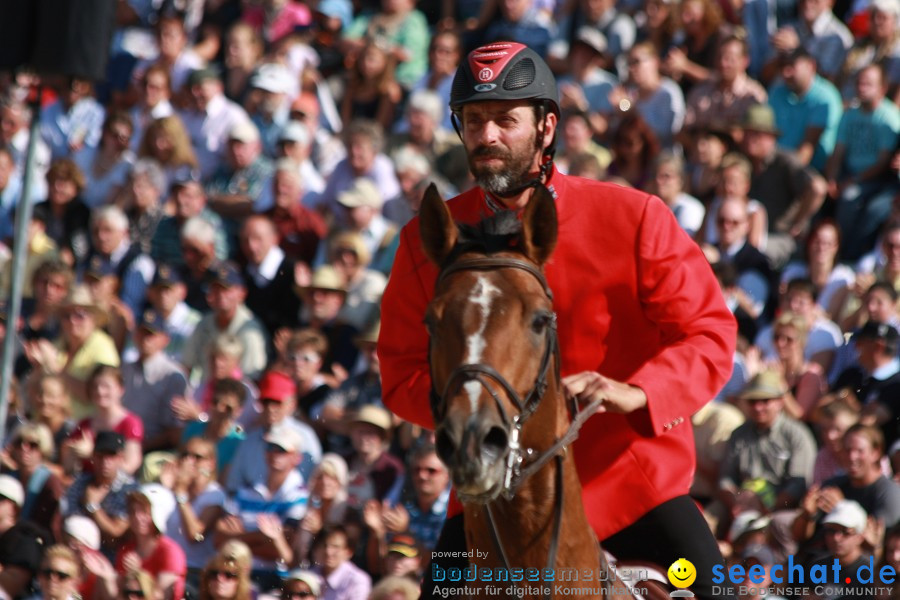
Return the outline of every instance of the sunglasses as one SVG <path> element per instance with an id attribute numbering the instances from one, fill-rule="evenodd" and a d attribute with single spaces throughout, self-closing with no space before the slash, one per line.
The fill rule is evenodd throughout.
<path id="1" fill-rule="evenodd" d="M 27 448 L 33 450 L 39 449 L 39 445 L 36 441 L 23 439 L 21 439 L 16 442 L 17 446 L 21 448 Z"/>
<path id="2" fill-rule="evenodd" d="M 292 600 L 298 598 L 313 598 L 316 596 L 310 591 L 301 591 L 297 592 L 283 591 L 282 592 L 279 597 L 283 600 Z"/>
<path id="3" fill-rule="evenodd" d="M 192 452 L 185 451 L 180 454 L 180 458 L 186 458 L 190 457 L 196 460 L 204 460 L 208 456 Z"/>
<path id="4" fill-rule="evenodd" d="M 139 589 L 125 589 L 122 593 L 125 598 L 144 598 L 145 596 L 143 591 Z"/>
<path id="5" fill-rule="evenodd" d="M 237 579 L 238 575 L 235 571 L 220 570 L 211 570 L 207 572 L 207 579 L 216 579 L 222 577 L 228 580 L 233 580 Z"/>
<path id="6" fill-rule="evenodd" d="M 40 570 L 40 574 L 46 577 L 51 578 L 55 578 L 61 581 L 65 581 L 71 578 L 73 576 L 68 573 L 48 568 Z"/>

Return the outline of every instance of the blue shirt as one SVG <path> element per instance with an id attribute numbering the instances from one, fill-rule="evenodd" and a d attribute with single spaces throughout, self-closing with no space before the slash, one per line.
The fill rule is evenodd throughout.
<path id="1" fill-rule="evenodd" d="M 820 170 L 824 168 L 827 158 L 833 151 L 837 136 L 837 131 L 843 110 L 842 102 L 839 91 L 832 83 L 817 75 L 809 89 L 802 97 L 796 95 L 781 81 L 771 88 L 769 95 L 769 103 L 775 112 L 776 124 L 781 133 L 778 142 L 779 147 L 792 151 L 796 150 L 801 146 L 808 128 L 823 128 L 822 133 L 817 143 L 811 165 Z"/>
<path id="2" fill-rule="evenodd" d="M 217 464 L 217 473 L 221 474 L 224 470 L 231 462 L 240 444 L 245 438 L 244 431 L 235 425 L 228 434 L 217 442 L 216 446 Z M 203 436 L 208 426 L 208 422 L 194 421 L 187 424 L 182 433 L 181 443 L 183 444 L 193 437 Z"/>
<path id="3" fill-rule="evenodd" d="M 850 175 L 857 175 L 875 164 L 882 153 L 891 152 L 896 148 L 900 131 L 900 111 L 889 99 L 884 99 L 871 113 L 859 107 L 854 107 L 848 110 L 841 119 L 837 135 L 837 143 L 845 146 L 843 170 Z"/>

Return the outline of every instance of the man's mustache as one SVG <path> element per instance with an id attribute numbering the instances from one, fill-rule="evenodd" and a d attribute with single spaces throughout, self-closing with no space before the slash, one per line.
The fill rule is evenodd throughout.
<path id="1" fill-rule="evenodd" d="M 504 159 L 508 158 L 508 153 L 501 150 L 484 146 L 480 146 L 471 152 L 472 158 L 491 158 Z"/>

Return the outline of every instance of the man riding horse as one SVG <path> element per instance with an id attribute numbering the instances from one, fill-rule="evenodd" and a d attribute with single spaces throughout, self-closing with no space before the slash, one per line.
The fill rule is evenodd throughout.
<path id="1" fill-rule="evenodd" d="M 672 213 L 660 199 L 634 189 L 567 176 L 555 169 L 553 158 L 560 115 L 556 82 L 548 66 L 534 51 L 519 43 L 501 42 L 477 48 L 461 63 L 452 85 L 451 107 L 477 186 L 447 202 L 455 221 L 471 223 L 502 210 L 523 211 L 538 186 L 545 186 L 554 200 L 558 217 L 558 243 L 544 270 L 555 300 L 564 390 L 584 405 L 603 400 L 598 413 L 588 419 L 573 447 L 588 520 L 602 546 L 620 560 L 649 561 L 665 567 L 682 557 L 696 566 L 697 578 L 691 589 L 698 597 L 712 599 L 712 567 L 724 562 L 706 522 L 688 494 L 696 464 L 690 416 L 714 396 L 730 375 L 737 327 L 708 264 L 699 248 L 681 229 Z M 386 405 L 405 420 L 434 428 L 430 409 L 429 338 L 423 321 L 439 270 L 425 258 L 416 218 L 402 230 L 400 244 L 382 305 L 382 328 L 378 346 Z M 465 550 L 460 505 L 453 503 L 436 551 Z M 423 586 L 423 598 L 431 595 L 434 585 Z"/>

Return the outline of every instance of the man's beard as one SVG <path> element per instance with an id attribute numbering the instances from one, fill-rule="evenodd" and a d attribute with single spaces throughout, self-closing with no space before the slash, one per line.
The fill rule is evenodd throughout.
<path id="1" fill-rule="evenodd" d="M 468 158 L 470 169 L 478 185 L 487 192 L 500 197 L 509 195 L 532 179 L 530 174 L 536 148 L 534 135 L 531 140 L 521 151 L 507 150 L 482 146 L 476 148 L 469 153 Z M 498 166 L 490 166 L 478 163 L 476 159 L 489 157 L 502 160 L 503 164 Z"/>

